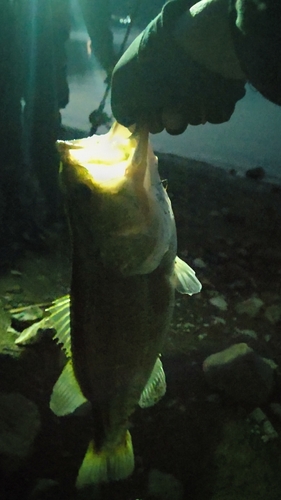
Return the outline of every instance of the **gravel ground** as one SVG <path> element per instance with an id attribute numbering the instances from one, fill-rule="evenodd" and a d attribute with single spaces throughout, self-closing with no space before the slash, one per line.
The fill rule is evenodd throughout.
<path id="1" fill-rule="evenodd" d="M 156 478 L 155 470 L 167 475 L 167 483 L 178 480 L 180 499 L 193 500 L 279 500 L 281 496 L 280 468 L 281 464 L 281 420 L 274 408 L 281 404 L 281 343 L 280 336 L 281 312 L 281 189 L 254 179 L 237 177 L 234 172 L 228 172 L 203 163 L 168 155 L 160 155 L 160 167 L 162 178 L 168 179 L 168 192 L 172 200 L 178 231 L 178 255 L 194 268 L 203 285 L 202 293 L 193 297 L 177 296 L 175 314 L 163 353 L 163 363 L 167 378 L 167 394 L 154 408 L 136 411 L 132 419 L 132 432 L 136 461 L 135 473 L 127 481 L 103 486 L 93 492 L 85 493 L 84 497 L 106 500 L 153 500 L 159 499 L 176 500 L 167 487 L 160 494 L 149 478 Z M 14 474 L 3 471 L 2 499 L 77 498 L 74 489 L 75 478 L 87 444 L 87 417 L 55 419 L 48 408 L 48 398 L 62 365 L 60 350 L 47 339 L 42 345 L 22 348 L 12 346 L 17 333 L 7 333 L 5 311 L 34 303 L 45 304 L 68 292 L 70 275 L 70 252 L 66 228 L 62 224 L 49 233 L 45 250 L 36 252 L 26 251 L 11 267 L 4 270 L 0 279 L 0 297 L 2 305 L 0 337 L 0 392 L 19 392 L 37 404 L 41 417 L 41 430 L 35 441 L 32 453 Z M 203 375 L 202 364 L 207 356 L 238 342 L 245 342 L 259 354 L 274 361 L 277 365 L 273 390 L 262 407 L 263 412 L 276 431 L 276 437 L 265 442 L 260 424 L 251 416 L 255 408 L 249 404 L 240 404 L 209 388 Z M 38 480 L 43 478 L 55 482 L 40 483 L 45 492 L 33 490 Z"/>

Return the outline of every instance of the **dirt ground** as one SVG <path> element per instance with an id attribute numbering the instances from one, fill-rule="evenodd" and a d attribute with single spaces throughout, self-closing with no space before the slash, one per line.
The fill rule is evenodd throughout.
<path id="1" fill-rule="evenodd" d="M 85 493 L 85 497 L 106 500 L 154 500 L 160 498 L 149 492 L 148 479 L 151 470 L 156 469 L 177 479 L 183 487 L 183 500 L 279 500 L 281 496 L 281 421 L 272 411 L 271 403 L 281 403 L 281 223 L 281 188 L 252 179 L 237 177 L 234 172 L 223 171 L 205 164 L 169 155 L 160 155 L 160 169 L 162 177 L 168 180 L 168 190 L 173 206 L 178 232 L 178 255 L 194 268 L 203 286 L 201 294 L 192 296 L 177 296 L 175 313 L 162 357 L 167 379 L 167 395 L 153 408 L 137 411 L 133 417 L 131 430 L 134 446 L 136 463 L 135 472 L 128 480 L 104 486 L 92 492 Z M 37 404 L 41 415 L 42 427 L 31 456 L 16 473 L 3 478 L 2 489 L 5 500 L 32 498 L 77 498 L 74 489 L 75 478 L 87 445 L 87 419 L 83 417 L 55 418 L 48 408 L 49 395 L 61 368 L 60 349 L 47 339 L 42 345 L 25 348 L 13 347 L 13 335 L 9 335 L 1 328 L 0 349 L 10 349 L 12 357 L 1 356 L 0 373 L 0 390 L 6 392 L 20 392 Z M 264 444 L 249 417 L 254 408 L 249 404 L 238 404 L 213 391 L 207 386 L 202 369 L 202 363 L 207 356 L 238 342 L 245 342 L 259 354 L 273 360 L 277 365 L 274 389 L 262 409 L 280 436 Z M 3 272 L 0 281 L 0 300 L 4 311 L 34 303 L 47 304 L 53 299 L 68 292 L 70 276 L 70 247 L 66 228 L 62 225 L 50 233 L 47 248 L 39 253 L 28 251 L 8 269 Z M 58 483 L 58 489 L 35 497 L 30 496 L 38 477 L 52 479 Z M 241 312 L 239 304 L 251 298 L 260 298 L 258 310 Z M 170 500 L 175 498 L 167 493 L 163 498 Z"/>

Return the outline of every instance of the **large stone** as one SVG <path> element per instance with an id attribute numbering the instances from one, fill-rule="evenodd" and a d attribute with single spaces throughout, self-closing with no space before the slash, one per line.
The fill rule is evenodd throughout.
<path id="1" fill-rule="evenodd" d="M 269 320 L 271 324 L 276 324 L 281 321 L 281 304 L 273 304 L 269 306 L 268 306 L 265 311 L 265 317 Z"/>
<path id="2" fill-rule="evenodd" d="M 203 369 L 207 382 L 213 390 L 221 392 L 226 396 L 236 402 L 257 406 L 263 404 L 268 398 L 272 390 L 274 381 L 274 370 L 276 366 L 274 362 L 260 356 L 245 343 L 239 343 L 217 353 L 213 354 L 206 358 L 203 364 Z"/>
<path id="3" fill-rule="evenodd" d="M 34 441 L 40 429 L 40 419 L 39 412 L 36 405 L 30 400 L 18 393 L 0 393 L 0 468 L 7 473 L 13 473 L 19 468 L 23 460 L 30 455 Z"/>
<path id="4" fill-rule="evenodd" d="M 252 318 L 257 316 L 261 308 L 264 304 L 262 300 L 260 298 L 256 297 L 252 297 L 250 298 L 237 304 L 235 308 L 237 313 L 240 314 L 246 314 Z"/>
<path id="5" fill-rule="evenodd" d="M 42 478 L 37 480 L 34 488 L 31 493 L 28 497 L 28 500 L 60 500 L 65 497 L 60 490 L 60 486 L 58 482 L 51 479 Z"/>
<path id="6" fill-rule="evenodd" d="M 226 311 L 228 307 L 228 305 L 224 297 L 217 295 L 219 296 L 212 297 L 209 301 L 212 305 L 218 308 L 223 311 Z"/>
<path id="7" fill-rule="evenodd" d="M 177 479 L 173 475 L 164 473 L 156 469 L 152 469 L 149 474 L 148 487 L 148 495 L 161 500 L 183 500 L 184 489 L 182 483 Z"/>

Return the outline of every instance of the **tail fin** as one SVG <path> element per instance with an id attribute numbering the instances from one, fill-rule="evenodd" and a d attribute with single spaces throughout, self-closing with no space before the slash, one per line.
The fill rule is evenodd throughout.
<path id="1" fill-rule="evenodd" d="M 98 452 L 95 449 L 93 441 L 90 442 L 90 443 L 82 464 L 79 470 L 76 485 L 78 489 L 94 484 L 124 479 L 131 475 L 134 469 L 134 458 L 132 442 L 130 433 L 127 431 L 124 443 L 113 449 L 104 449 Z"/>

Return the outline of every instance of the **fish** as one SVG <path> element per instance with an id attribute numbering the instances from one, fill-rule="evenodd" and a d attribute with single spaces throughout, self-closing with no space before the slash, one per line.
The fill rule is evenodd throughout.
<path id="1" fill-rule="evenodd" d="M 107 134 L 69 141 L 57 141 L 61 162 L 60 175 L 72 240 L 72 270 L 70 294 L 55 300 L 48 310 L 47 324 L 55 328 L 54 340 L 61 344 L 68 360 L 53 389 L 49 407 L 58 416 L 69 415 L 86 402 L 90 403 L 92 418 L 91 438 L 76 481 L 77 489 L 93 484 L 124 479 L 131 475 L 134 469 L 134 455 L 129 422 L 138 405 L 143 408 L 152 406 L 165 395 L 166 381 L 160 356 L 171 322 L 175 300 L 175 291 L 190 295 L 200 292 L 202 286 L 190 266 L 177 256 L 176 226 L 170 199 L 158 171 L 158 161 L 149 143 L 149 132 L 144 126 L 132 132 L 115 122 Z M 22 337 L 26 338 L 30 335 L 25 330 Z"/>

